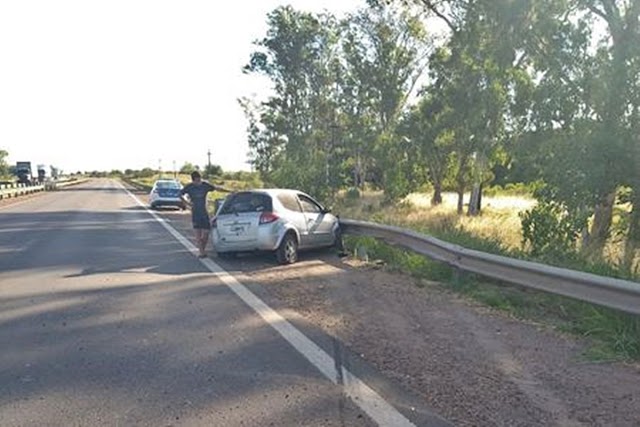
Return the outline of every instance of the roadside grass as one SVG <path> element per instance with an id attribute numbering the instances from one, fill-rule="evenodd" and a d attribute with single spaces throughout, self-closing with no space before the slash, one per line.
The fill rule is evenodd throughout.
<path id="1" fill-rule="evenodd" d="M 497 195 L 483 198 L 483 210 L 479 216 L 457 215 L 456 210 L 456 195 L 451 193 L 443 194 L 443 204 L 431 207 L 429 194 L 420 193 L 412 194 L 399 203 L 391 205 L 385 204 L 382 192 L 366 191 L 355 197 L 349 197 L 349 192 L 343 192 L 338 195 L 334 210 L 342 217 L 370 221 L 412 229 L 462 246 L 491 253 L 544 263 L 560 267 L 578 270 L 600 275 L 624 279 L 639 280 L 638 271 L 629 271 L 620 267 L 624 244 L 621 234 L 624 227 L 624 216 L 629 206 L 616 206 L 612 236 L 606 246 L 604 261 L 591 261 L 579 256 L 568 254 L 551 258 L 532 258 L 523 245 L 522 229 L 519 214 L 536 205 L 531 196 Z M 637 257 L 635 265 L 640 269 L 640 261 Z"/>
<path id="2" fill-rule="evenodd" d="M 382 192 L 362 192 L 359 198 L 347 198 L 344 194 L 339 196 L 335 209 L 342 217 L 366 220 L 405 227 L 428 232 L 433 235 L 454 233 L 460 238 L 468 240 L 467 236 L 479 237 L 478 242 L 483 239 L 499 242 L 502 248 L 517 250 L 521 247 L 522 235 L 518 213 L 536 205 L 532 199 L 523 196 L 487 197 L 483 199 L 484 207 L 480 216 L 472 217 L 457 214 L 455 195 L 450 193 L 443 194 L 443 204 L 436 206 L 430 205 L 430 195 L 421 193 L 412 194 L 400 203 L 393 205 L 385 204 Z"/>
<path id="3" fill-rule="evenodd" d="M 586 339 L 589 344 L 584 356 L 588 361 L 640 361 L 640 316 L 634 316 L 564 297 L 502 283 L 472 274 L 458 273 L 448 266 L 431 260 L 425 257 L 392 246 L 372 238 L 362 237 L 346 237 L 346 246 L 353 253 L 366 253 L 370 260 L 382 260 L 388 270 L 408 274 L 417 279 L 417 286 L 424 287 L 423 280 L 434 281 L 449 290 L 519 319 L 532 321 L 545 326 Z"/>

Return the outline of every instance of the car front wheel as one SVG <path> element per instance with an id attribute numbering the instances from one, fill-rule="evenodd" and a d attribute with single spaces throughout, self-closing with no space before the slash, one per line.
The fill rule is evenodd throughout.
<path id="1" fill-rule="evenodd" d="M 276 251 L 276 255 L 278 263 L 283 265 L 295 263 L 298 259 L 298 243 L 296 237 L 291 233 L 286 234 L 277 250 Z"/>

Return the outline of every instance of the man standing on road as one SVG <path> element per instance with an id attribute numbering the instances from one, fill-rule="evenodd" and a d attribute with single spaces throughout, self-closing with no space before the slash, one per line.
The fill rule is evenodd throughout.
<path id="1" fill-rule="evenodd" d="M 230 192 L 227 190 L 213 185 L 208 182 L 202 180 L 200 173 L 197 170 L 191 173 L 192 182 L 185 186 L 181 191 L 181 197 L 185 203 L 191 207 L 193 227 L 195 231 L 196 241 L 199 252 L 199 258 L 206 258 L 206 248 L 209 237 L 210 228 L 211 226 L 207 208 L 207 194 L 212 191 L 217 191 Z M 189 199 L 185 199 L 185 195 L 189 195 Z"/>

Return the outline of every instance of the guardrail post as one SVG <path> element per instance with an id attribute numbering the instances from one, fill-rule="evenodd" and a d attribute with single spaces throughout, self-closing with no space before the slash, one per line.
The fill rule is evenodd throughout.
<path id="1" fill-rule="evenodd" d="M 468 273 L 457 266 L 453 265 L 450 265 L 450 266 L 452 270 L 452 281 L 454 285 L 458 287 L 463 285 L 466 284 L 468 277 Z"/>
<path id="2" fill-rule="evenodd" d="M 363 245 L 357 245 L 355 249 L 355 253 L 356 259 L 357 259 L 364 262 L 369 262 L 369 257 L 365 246 Z"/>

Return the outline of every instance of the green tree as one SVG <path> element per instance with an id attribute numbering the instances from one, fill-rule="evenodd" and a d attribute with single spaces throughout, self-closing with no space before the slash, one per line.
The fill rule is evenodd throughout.
<path id="1" fill-rule="evenodd" d="M 402 196 L 415 182 L 406 172 L 411 169 L 407 153 L 395 130 L 424 66 L 429 40 L 420 18 L 395 8 L 381 8 L 371 13 L 365 11 L 346 17 L 341 23 L 328 14 L 315 15 L 300 12 L 288 7 L 277 9 L 270 14 L 268 36 L 256 44 L 258 49 L 252 56 L 246 71 L 266 75 L 274 84 L 274 96 L 261 103 L 245 98 L 239 100 L 248 120 L 247 129 L 251 160 L 264 179 L 276 185 L 297 186 L 318 194 L 327 194 L 346 184 L 360 185 L 367 179 L 383 184 L 390 198 Z"/>
<path id="2" fill-rule="evenodd" d="M 135 177 L 136 178 L 147 178 L 152 177 L 158 173 L 159 172 L 155 170 L 147 167 L 141 170 L 136 172 Z"/>
<path id="3" fill-rule="evenodd" d="M 189 174 L 192 172 L 200 169 L 199 166 L 197 166 L 189 162 L 185 162 L 187 163 L 184 163 L 179 172 L 182 174 Z"/>
<path id="4" fill-rule="evenodd" d="M 9 166 L 7 162 L 8 153 L 5 149 L 0 149 L 0 177 L 8 177 L 9 175 Z"/>
<path id="5" fill-rule="evenodd" d="M 326 195 L 329 191 L 330 178 L 338 174 L 339 161 L 330 161 L 331 149 L 331 126 L 335 119 L 335 81 L 334 65 L 337 58 L 338 27 L 334 17 L 324 14 L 318 15 L 297 11 L 290 7 L 279 7 L 268 15 L 268 29 L 266 37 L 256 43 L 256 49 L 244 71 L 266 76 L 273 82 L 274 94 L 267 100 L 257 105 L 245 100 L 240 100 L 249 120 L 248 133 L 252 161 L 265 180 L 278 186 L 296 186 L 315 194 Z"/>
<path id="6" fill-rule="evenodd" d="M 450 170 L 453 151 L 453 134 L 449 127 L 446 105 L 438 94 L 424 92 L 420 102 L 411 111 L 401 125 L 399 130 L 402 137 L 407 137 L 415 148 L 415 154 L 414 161 L 417 165 L 421 165 L 429 183 L 433 186 L 434 191 L 431 201 L 432 205 L 442 204 L 442 192 Z"/>
<path id="7" fill-rule="evenodd" d="M 220 177 L 223 173 L 222 167 L 218 165 L 210 164 L 212 165 L 206 165 L 203 170 L 205 178 L 210 179 L 216 177 Z"/>
<path id="8" fill-rule="evenodd" d="M 610 232 L 616 191 L 621 184 L 633 185 L 635 194 L 640 190 L 640 179 L 635 156 L 638 142 L 632 131 L 636 126 L 633 119 L 637 119 L 639 106 L 637 96 L 640 78 L 637 67 L 640 41 L 640 2 L 636 0 L 581 0 L 577 2 L 596 17 L 605 21 L 608 31 L 605 41 L 598 53 L 604 58 L 605 67 L 602 74 L 604 85 L 603 101 L 597 128 L 594 137 L 594 148 L 593 153 L 599 160 L 600 167 L 594 171 L 598 176 L 595 192 L 598 199 L 591 231 L 589 250 L 592 254 L 600 255 Z M 634 239 L 638 225 L 638 215 L 633 215 L 631 225 L 629 251 L 635 251 Z M 634 196 L 633 200 L 637 201 L 638 197 Z M 634 204 L 634 212 L 638 208 Z"/>
<path id="9" fill-rule="evenodd" d="M 516 129 L 515 124 L 510 122 L 514 108 L 518 107 L 520 87 L 527 82 L 518 35 L 518 17 L 524 11 L 518 10 L 515 3 L 504 1 L 477 1 L 460 9 L 459 14 L 447 20 L 452 30 L 449 40 L 430 59 L 430 72 L 432 83 L 428 91 L 437 95 L 445 105 L 442 109 L 448 117 L 443 117 L 453 138 L 454 178 L 458 199 L 457 213 L 463 213 L 463 196 L 469 185 L 474 184 L 469 214 L 477 214 L 480 209 L 480 195 L 482 183 L 488 179 L 492 161 L 497 158 L 506 141 L 508 132 Z"/>
<path id="10" fill-rule="evenodd" d="M 584 229 L 581 235 L 584 253 L 595 258 L 600 257 L 604 246 L 609 237 L 617 191 L 622 185 L 637 187 L 637 142 L 634 132 L 638 109 L 638 75 L 637 62 L 639 45 L 638 24 L 639 2 L 581 0 L 572 3 L 579 8 L 575 12 L 565 4 L 564 10 L 557 8 L 555 21 L 548 21 L 537 37 L 543 41 L 531 49 L 532 64 L 539 82 L 535 92 L 531 116 L 531 143 L 537 137 L 547 140 L 532 144 L 537 154 L 540 174 L 546 183 L 548 190 L 540 195 L 547 200 L 551 197 L 569 209 L 569 214 L 584 223 Z M 594 35 L 590 30 L 595 19 L 603 19 L 608 30 L 594 52 L 591 46 L 595 45 Z M 635 233 L 638 216 L 631 215 L 629 238 Z M 635 251 L 634 239 L 628 238 L 628 262 Z M 587 230 L 587 221 L 592 215 L 591 227 Z"/>
<path id="11" fill-rule="evenodd" d="M 344 34 L 342 45 L 344 60 L 344 70 L 341 80 L 341 110 L 344 115 L 344 139 L 348 142 L 349 152 L 354 164 L 354 185 L 362 184 L 370 171 L 382 171 L 382 176 L 373 179 L 381 183 L 390 198 L 402 197 L 415 186 L 414 168 L 404 142 L 396 133 L 397 127 L 418 82 L 423 75 L 429 54 L 433 48 L 433 41 L 423 24 L 424 16 L 396 7 L 377 7 L 371 10 L 363 10 L 349 17 L 343 22 Z"/>

